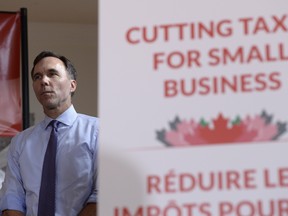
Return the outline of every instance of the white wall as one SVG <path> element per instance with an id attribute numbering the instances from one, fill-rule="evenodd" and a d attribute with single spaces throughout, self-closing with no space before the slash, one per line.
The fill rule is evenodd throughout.
<path id="1" fill-rule="evenodd" d="M 63 23 L 28 23 L 28 36 L 29 58 L 29 73 L 32 67 L 32 63 L 37 54 L 44 50 L 50 50 L 63 55 L 72 61 L 78 72 L 78 76 L 77 80 L 78 84 L 77 90 L 73 98 L 73 103 L 77 111 L 83 113 L 95 116 L 97 115 L 97 38 L 97 26 L 95 25 L 69 24 Z M 39 104 L 33 92 L 31 79 L 29 74 L 30 109 L 30 113 L 35 114 L 35 122 L 40 122 L 43 118 L 42 108 Z"/>

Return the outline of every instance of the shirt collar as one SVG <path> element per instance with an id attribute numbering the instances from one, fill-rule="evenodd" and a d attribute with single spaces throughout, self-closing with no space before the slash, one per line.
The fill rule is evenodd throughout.
<path id="1" fill-rule="evenodd" d="M 55 119 L 58 121 L 68 126 L 72 125 L 74 121 L 75 121 L 77 117 L 77 113 L 76 110 L 75 110 L 73 105 L 71 105 L 68 109 Z M 47 127 L 51 120 L 53 120 L 53 119 L 47 116 L 45 116 L 44 121 L 44 128 L 48 128 Z"/>

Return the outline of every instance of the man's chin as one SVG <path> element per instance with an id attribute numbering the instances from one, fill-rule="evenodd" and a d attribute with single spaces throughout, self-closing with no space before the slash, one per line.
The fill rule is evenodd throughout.
<path id="1" fill-rule="evenodd" d="M 42 103 L 42 105 L 44 108 L 44 109 L 48 110 L 52 110 L 57 108 L 57 105 L 54 103 L 48 102 L 50 103 L 44 102 L 46 103 Z"/>

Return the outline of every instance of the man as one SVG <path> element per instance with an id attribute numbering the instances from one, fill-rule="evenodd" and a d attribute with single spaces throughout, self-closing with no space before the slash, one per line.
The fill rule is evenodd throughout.
<path id="1" fill-rule="evenodd" d="M 7 167 L 5 179 L 0 194 L 0 207 L 3 216 L 46 216 L 50 210 L 45 209 L 51 203 L 53 211 L 50 215 L 65 216 L 72 216 L 76 215 L 85 216 L 96 215 L 97 205 L 97 191 L 96 187 L 97 173 L 97 152 L 98 146 L 97 142 L 99 130 L 99 122 L 98 118 L 76 113 L 72 103 L 72 96 L 77 88 L 76 77 L 76 71 L 74 67 L 67 58 L 48 51 L 43 51 L 35 58 L 31 74 L 33 82 L 33 89 L 38 100 L 43 107 L 45 115 L 45 119 L 41 122 L 23 131 L 14 137 L 11 142 L 7 158 Z M 48 154 L 48 146 L 56 146 L 49 143 L 55 142 L 55 136 L 57 144 L 54 163 L 56 168 L 53 175 L 51 174 L 53 169 L 46 160 L 45 154 Z M 44 191 L 51 187 L 52 181 L 55 181 L 54 187 L 51 191 L 55 190 L 53 201 L 48 201 L 48 195 Z M 50 173 L 44 177 L 44 163 L 49 166 Z M 49 125 L 52 120 L 57 120 L 56 125 L 56 129 Z M 48 138 L 53 135 L 54 138 Z"/>

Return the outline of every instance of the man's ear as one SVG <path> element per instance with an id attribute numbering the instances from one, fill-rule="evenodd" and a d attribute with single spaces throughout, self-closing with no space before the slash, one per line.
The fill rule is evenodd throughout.
<path id="1" fill-rule="evenodd" d="M 75 80 L 71 80 L 71 87 L 70 92 L 72 93 L 76 91 L 77 85 L 77 81 Z"/>

